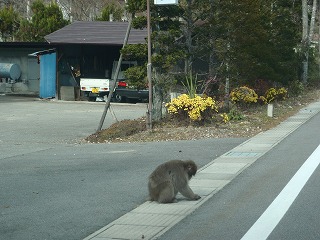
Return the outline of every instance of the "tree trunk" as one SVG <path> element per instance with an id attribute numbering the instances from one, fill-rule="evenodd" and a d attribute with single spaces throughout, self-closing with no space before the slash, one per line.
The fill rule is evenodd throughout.
<path id="1" fill-rule="evenodd" d="M 162 105 L 164 97 L 163 88 L 162 90 L 161 84 L 153 84 L 153 91 L 152 110 L 152 120 L 155 121 L 160 121 L 162 118 Z M 154 70 L 154 72 L 155 82 L 159 83 L 160 81 L 159 76 L 161 76 L 161 74 L 158 74 L 156 70 Z"/>
<path id="2" fill-rule="evenodd" d="M 302 29 L 302 48 L 304 58 L 302 62 L 302 81 L 303 83 L 307 83 L 308 79 L 308 74 L 309 56 L 309 52 L 311 41 L 313 37 L 314 32 L 315 18 L 317 7 L 317 0 L 313 0 L 312 12 L 311 17 L 310 23 L 310 27 L 308 30 L 308 9 L 307 0 L 302 0 Z"/>
<path id="3" fill-rule="evenodd" d="M 308 35 L 308 9 L 307 0 L 302 0 L 302 26 L 303 24 L 302 29 L 302 40 L 306 39 Z"/>
<path id="4" fill-rule="evenodd" d="M 308 39 L 309 37 L 309 42 L 311 42 L 313 38 L 314 32 L 315 20 L 316 16 L 317 4 L 317 0 L 313 0 L 312 13 L 310 23 L 309 35 Z"/>
<path id="5" fill-rule="evenodd" d="M 307 81 L 308 73 L 307 75 L 308 69 L 308 13 L 307 8 L 308 10 L 307 0 L 302 0 L 302 49 L 303 53 L 302 70 L 302 82 L 306 83 Z"/>
<path id="6" fill-rule="evenodd" d="M 161 120 L 163 116 L 162 115 L 162 109 L 163 97 L 163 93 L 162 89 L 158 85 L 154 85 L 153 88 L 153 104 L 152 111 L 153 109 L 152 116 L 152 120 L 155 121 L 159 121 Z"/>
<path id="7" fill-rule="evenodd" d="M 186 13 L 186 30 L 185 30 L 187 53 L 188 55 L 185 60 L 185 74 L 190 75 L 192 72 L 192 61 L 193 63 L 192 54 L 192 29 L 193 25 L 192 20 L 192 8 L 191 3 L 192 5 L 192 0 L 187 0 Z"/>
<path id="8" fill-rule="evenodd" d="M 320 22 L 318 19 L 318 51 L 319 57 L 320 55 Z M 319 20 L 320 18 L 320 4 L 318 4 L 318 18 Z M 318 62 L 319 74 L 319 79 L 320 77 L 320 61 Z"/>

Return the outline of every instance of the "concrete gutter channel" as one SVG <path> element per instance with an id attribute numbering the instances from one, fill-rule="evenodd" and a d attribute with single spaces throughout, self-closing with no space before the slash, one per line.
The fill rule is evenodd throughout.
<path id="1" fill-rule="evenodd" d="M 315 102 L 302 109 L 295 115 L 289 118 L 274 128 L 265 132 L 258 134 L 226 153 L 222 155 L 200 169 L 195 177 L 191 180 L 190 185 L 193 190 L 202 197 L 199 201 L 193 201 L 181 200 L 177 203 L 169 204 L 159 204 L 155 202 L 146 202 L 94 233 L 84 239 L 85 240 L 127 239 L 155 239 L 163 234 L 180 221 L 195 210 L 209 199 L 245 169 L 270 150 L 290 134 L 320 111 L 320 102 Z"/>

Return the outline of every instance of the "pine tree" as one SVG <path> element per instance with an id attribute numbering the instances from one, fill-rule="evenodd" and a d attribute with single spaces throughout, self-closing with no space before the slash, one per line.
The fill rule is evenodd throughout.
<path id="1" fill-rule="evenodd" d="M 69 23 L 67 20 L 63 19 L 63 15 L 58 5 L 54 3 L 50 3 L 47 7 L 42 0 L 37 0 L 31 4 L 31 8 L 33 15 L 30 21 L 24 19 L 21 21 L 19 30 L 16 35 L 16 38 L 21 41 L 31 41 L 40 42 L 45 41 L 44 36 L 53 32 L 63 27 Z"/>
<path id="2" fill-rule="evenodd" d="M 6 6 L 1 9 L 0 10 L 0 29 L 1 37 L 2 41 L 13 41 L 15 32 L 19 26 L 19 17 L 18 13 L 14 10 L 12 6 Z"/>

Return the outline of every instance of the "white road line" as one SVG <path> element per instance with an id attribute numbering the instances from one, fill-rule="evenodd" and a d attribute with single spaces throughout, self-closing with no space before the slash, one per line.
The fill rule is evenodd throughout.
<path id="1" fill-rule="evenodd" d="M 319 164 L 320 162 L 320 144 L 316 149 L 305 162 L 296 173 L 276 198 L 255 223 L 241 239 L 242 240 L 246 240 L 267 239 L 267 238 L 278 224 L 291 205 L 298 195 L 304 186 Z"/>

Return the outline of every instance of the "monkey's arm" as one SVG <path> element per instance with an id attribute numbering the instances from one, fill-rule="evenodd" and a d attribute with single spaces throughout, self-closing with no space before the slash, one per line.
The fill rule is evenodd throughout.
<path id="1" fill-rule="evenodd" d="M 184 196 L 189 199 L 193 200 L 197 200 L 201 198 L 199 195 L 193 193 L 192 189 L 187 185 L 186 185 L 180 189 L 179 192 Z"/>

